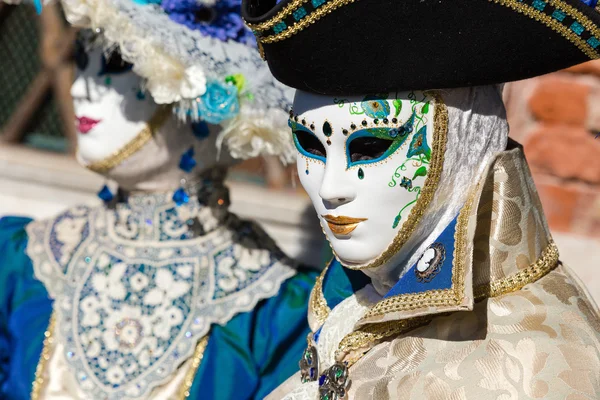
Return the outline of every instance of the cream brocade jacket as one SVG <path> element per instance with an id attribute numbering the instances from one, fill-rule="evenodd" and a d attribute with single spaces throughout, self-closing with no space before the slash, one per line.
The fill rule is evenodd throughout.
<path id="1" fill-rule="evenodd" d="M 350 363 L 348 399 L 499 400 L 534 399 L 600 400 L 600 319 L 598 309 L 576 276 L 558 260 L 558 252 L 552 240 L 535 187 L 521 149 L 517 148 L 499 154 L 490 164 L 482 179 L 474 188 L 456 221 L 452 254 L 445 253 L 452 271 L 451 288 L 428 290 L 382 298 L 377 296 L 369 285 L 347 298 L 330 310 L 322 288 L 327 284 L 327 271 L 323 273 L 312 292 L 309 312 L 312 332 L 318 332 L 319 374 L 333 364 L 335 356 Z M 297 373 L 270 395 L 268 399 L 318 399 L 318 382 L 301 383 Z"/>

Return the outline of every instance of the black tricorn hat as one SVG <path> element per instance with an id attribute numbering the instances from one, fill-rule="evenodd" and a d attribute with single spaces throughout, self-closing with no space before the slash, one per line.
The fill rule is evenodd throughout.
<path id="1" fill-rule="evenodd" d="M 274 76 L 284 84 L 301 90 L 330 95 L 346 95 L 408 90 L 437 89 L 509 82 L 543 74 L 600 57 L 600 7 L 597 0 L 283 0 L 277 4 L 275 0 L 242 0 L 242 15 L 257 37 L 259 47 Z"/>

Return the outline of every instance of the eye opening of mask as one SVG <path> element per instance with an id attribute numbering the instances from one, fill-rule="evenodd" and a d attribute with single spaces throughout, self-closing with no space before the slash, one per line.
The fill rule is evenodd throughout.
<path id="1" fill-rule="evenodd" d="M 294 142 L 298 151 L 305 156 L 325 162 L 326 160 L 326 149 L 318 138 L 312 133 L 304 129 L 298 128 L 293 131 Z"/>
<path id="2" fill-rule="evenodd" d="M 124 73 L 130 71 L 133 67 L 133 65 L 123 60 L 120 53 L 117 49 L 113 49 L 110 53 L 102 55 L 101 68 L 98 74 L 100 76 L 107 74 L 117 74 Z"/>
<path id="3" fill-rule="evenodd" d="M 395 140 L 379 138 L 368 134 L 362 134 L 353 138 L 349 138 L 347 145 L 347 150 L 348 164 L 351 165 L 371 163 L 379 161 L 389 155 L 391 148 Z"/>

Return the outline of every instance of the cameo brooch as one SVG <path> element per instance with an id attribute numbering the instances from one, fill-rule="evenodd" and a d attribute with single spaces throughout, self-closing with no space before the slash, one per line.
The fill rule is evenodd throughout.
<path id="1" fill-rule="evenodd" d="M 428 247 L 419 260 L 416 265 L 415 272 L 418 281 L 424 283 L 429 283 L 440 271 L 445 259 L 445 247 L 440 243 L 434 243 Z"/>

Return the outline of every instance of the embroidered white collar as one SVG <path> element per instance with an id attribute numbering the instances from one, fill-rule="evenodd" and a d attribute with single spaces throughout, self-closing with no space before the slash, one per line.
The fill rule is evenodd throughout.
<path id="1" fill-rule="evenodd" d="M 243 221 L 221 209 L 204 205 L 193 195 L 186 204 L 177 207 L 171 199 L 172 194 L 146 194 L 132 196 L 114 209 L 75 207 L 50 220 L 31 223 L 27 229 L 29 240 L 27 252 L 33 263 L 36 277 L 42 281 L 55 301 L 59 339 L 64 342 L 64 355 L 80 386 L 91 398 L 114 399 L 144 397 L 154 387 L 168 380 L 177 367 L 192 355 L 197 341 L 206 334 L 213 323 L 224 324 L 236 314 L 252 310 L 258 301 L 276 294 L 282 282 L 295 274 L 292 264 L 257 225 Z"/>

